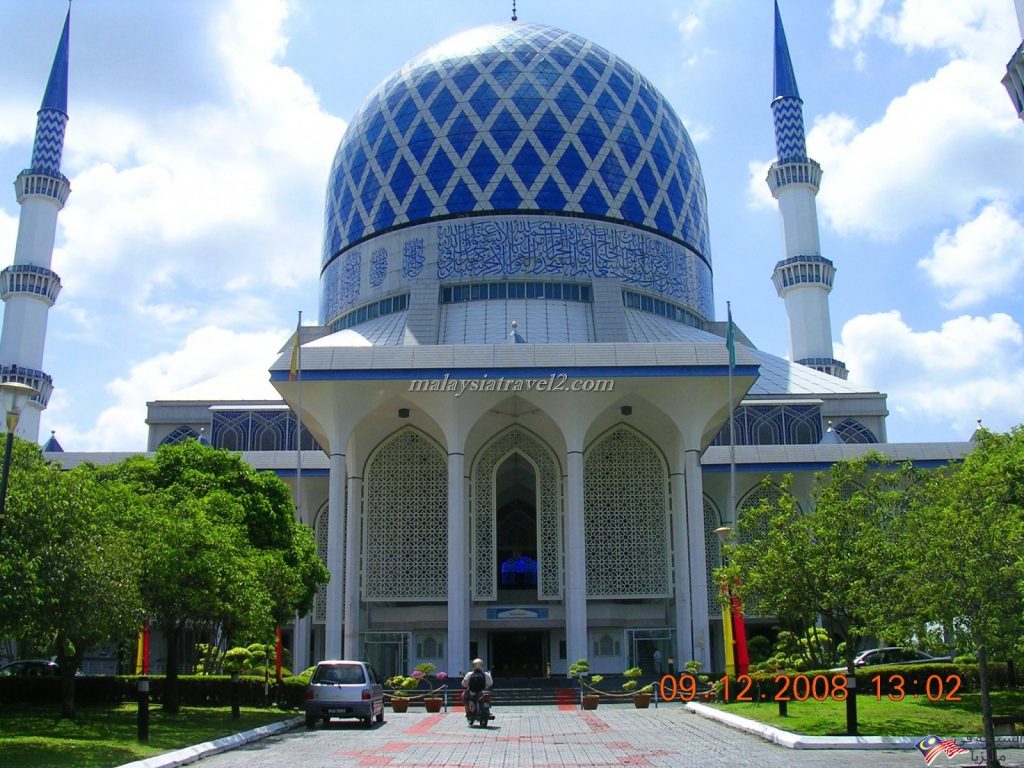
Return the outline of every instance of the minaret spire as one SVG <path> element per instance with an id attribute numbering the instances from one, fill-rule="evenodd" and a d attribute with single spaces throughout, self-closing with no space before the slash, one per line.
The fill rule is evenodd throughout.
<path id="1" fill-rule="evenodd" d="M 70 11 L 70 4 L 37 119 L 37 125 L 30 166 L 19 174 L 15 181 L 17 201 L 21 207 L 18 233 L 13 264 L 0 271 L 0 299 L 4 304 L 3 326 L 0 335 L 0 381 L 16 381 L 33 387 L 38 392 L 21 416 L 17 430 L 20 436 L 33 441 L 38 439 L 40 413 L 47 405 L 52 389 L 52 377 L 41 370 L 48 314 L 61 289 L 60 277 L 50 269 L 58 214 L 70 194 L 70 184 L 61 171 L 65 131 L 68 120 L 67 108 Z"/>
<path id="2" fill-rule="evenodd" d="M 1024 41 L 1017 48 L 1007 65 L 1007 72 L 1002 81 L 1013 103 L 1019 118 L 1024 120 Z M 1021 37 L 1024 38 L 1024 0 L 1015 0 L 1015 8 Z"/>
<path id="3" fill-rule="evenodd" d="M 807 156 L 802 105 L 777 0 L 775 4 L 774 55 L 774 81 L 772 109 L 778 158 L 769 171 L 767 182 L 778 203 L 783 220 L 786 258 L 776 264 L 772 278 L 779 296 L 785 300 L 790 329 L 790 354 L 793 361 L 845 379 L 848 372 L 843 361 L 834 360 L 828 299 L 836 271 L 831 261 L 821 256 L 815 199 L 819 188 L 822 172 L 818 163 Z"/>

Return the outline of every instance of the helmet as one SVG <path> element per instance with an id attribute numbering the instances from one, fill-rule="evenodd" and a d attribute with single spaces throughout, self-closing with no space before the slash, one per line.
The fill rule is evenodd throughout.
<path id="1" fill-rule="evenodd" d="M 472 661 L 472 666 L 474 670 L 483 670 L 484 666 L 482 659 L 478 658 Z"/>

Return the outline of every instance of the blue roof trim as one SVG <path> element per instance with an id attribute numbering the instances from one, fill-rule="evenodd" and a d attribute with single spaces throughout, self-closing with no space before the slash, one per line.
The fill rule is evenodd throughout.
<path id="1" fill-rule="evenodd" d="M 821 471 L 830 469 L 836 462 L 822 461 L 815 461 L 811 462 L 771 462 L 755 464 L 744 463 L 736 465 L 736 472 L 782 472 Z M 925 469 L 936 469 L 949 465 L 955 459 L 929 459 L 927 460 L 912 461 L 913 466 Z M 729 463 L 724 464 L 702 465 L 702 471 L 709 473 L 728 473 L 730 469 Z M 897 466 L 908 459 L 894 459 L 881 466 Z"/>
<path id="2" fill-rule="evenodd" d="M 632 366 L 624 367 L 602 366 L 570 367 L 514 367 L 460 368 L 400 369 L 302 370 L 301 381 L 364 380 L 437 380 L 454 382 L 459 380 L 512 378 L 533 380 L 556 377 L 563 375 L 570 378 L 628 378 L 728 376 L 728 365 L 712 365 L 708 366 Z M 759 365 L 734 366 L 733 375 L 755 377 L 759 375 Z M 289 370 L 273 370 L 270 377 L 270 381 L 288 381 Z"/>
<path id="3" fill-rule="evenodd" d="M 302 468 L 302 477 L 329 477 L 329 470 L 325 469 L 310 469 Z M 272 471 L 277 477 L 295 477 L 299 474 L 296 469 L 273 469 L 264 471 Z"/>
<path id="4" fill-rule="evenodd" d="M 775 4 L 774 78 L 774 98 L 792 97 L 799 99 L 800 97 L 777 0 Z"/>
<path id="5" fill-rule="evenodd" d="M 69 6 L 60 40 L 55 55 L 46 89 L 40 110 L 52 109 L 67 114 L 68 70 L 69 44 L 70 6 Z"/>

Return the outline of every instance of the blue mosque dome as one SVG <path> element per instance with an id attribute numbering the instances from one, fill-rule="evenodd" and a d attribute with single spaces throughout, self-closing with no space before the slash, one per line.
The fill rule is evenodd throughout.
<path id="1" fill-rule="evenodd" d="M 598 45 L 569 32 L 541 24 L 503 23 L 473 29 L 446 39 L 405 64 L 372 92 L 351 121 L 337 149 L 328 181 L 322 271 L 321 322 L 330 323 L 366 297 L 367 263 L 382 273 L 389 268 L 388 254 L 419 246 L 379 239 L 423 224 L 488 219 L 497 227 L 512 226 L 515 217 L 560 221 L 571 230 L 539 244 L 537 251 L 564 250 L 565 242 L 603 242 L 613 229 L 617 239 L 611 265 L 561 270 L 560 277 L 614 277 L 677 302 L 698 321 L 712 316 L 711 271 L 705 188 L 696 151 L 679 117 L 658 90 L 633 67 Z M 444 253 L 437 257 L 437 278 L 512 277 L 509 268 L 473 273 L 445 268 Z M 496 239 L 514 238 L 510 229 Z M 428 252 L 435 240 L 426 236 Z M 535 260 L 529 271 L 540 273 Z M 583 257 L 593 263 L 605 257 Z"/>

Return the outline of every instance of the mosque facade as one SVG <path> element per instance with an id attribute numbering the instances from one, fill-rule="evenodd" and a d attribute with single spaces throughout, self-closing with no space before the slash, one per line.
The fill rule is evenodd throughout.
<path id="1" fill-rule="evenodd" d="M 301 326 L 269 372 L 281 401 L 160 401 L 149 404 L 149 448 L 196 437 L 242 453 L 256 467 L 275 471 L 293 487 L 300 518 L 311 526 L 331 575 L 309 616 L 296 618 L 292 642 L 296 669 L 322 658 L 368 658 L 382 671 L 398 673 L 427 660 L 456 675 L 478 655 L 500 676 L 563 674 L 575 659 L 588 658 L 594 671 L 615 672 L 634 665 L 654 670 L 655 658 L 722 667 L 718 597 L 712 574 L 721 554 L 716 529 L 735 528 L 745 508 L 790 491 L 806 510 L 815 473 L 872 448 L 922 466 L 937 466 L 965 452 L 965 444 L 889 444 L 885 433 L 886 395 L 849 385 L 844 362 L 834 359 L 828 302 L 837 267 L 821 254 L 815 200 L 823 170 L 805 151 L 802 105 L 777 5 L 773 115 L 778 158 L 766 179 L 783 216 L 784 248 L 771 276 L 791 323 L 788 360 L 760 350 L 728 319 L 715 318 L 707 199 L 697 151 L 673 107 L 642 74 L 608 50 L 562 29 L 516 21 L 470 30 L 441 42 L 407 63 L 370 94 L 342 137 L 332 166 L 326 196 L 318 323 Z M 41 368 L 42 336 L 36 357 L 15 358 L 0 344 L 0 364 Z M 5 345 L 14 286 L 8 268 L 4 274 Z M 62 453 L 66 464 L 97 457 Z"/>

